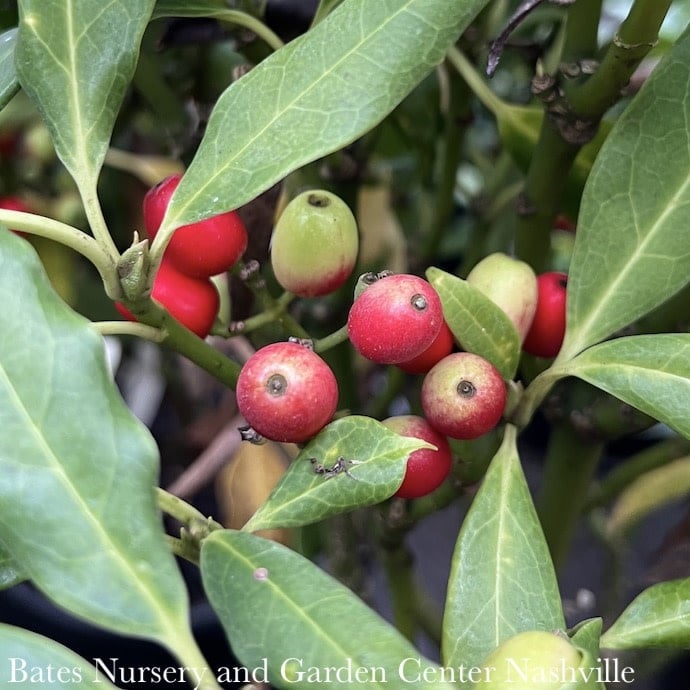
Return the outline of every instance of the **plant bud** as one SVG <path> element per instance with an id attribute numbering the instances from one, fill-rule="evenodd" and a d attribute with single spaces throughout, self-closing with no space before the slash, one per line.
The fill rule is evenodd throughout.
<path id="1" fill-rule="evenodd" d="M 467 277 L 467 282 L 482 292 L 504 311 L 516 328 L 521 342 L 523 341 L 532 322 L 537 304 L 537 282 L 535 273 L 527 263 L 499 252 L 489 255 L 476 264 Z"/>
<path id="2" fill-rule="evenodd" d="M 332 293 L 344 284 L 351 274 L 356 262 L 359 244 L 357 225 L 354 217 L 348 206 L 337 195 L 321 190 L 310 190 L 299 195 L 288 204 L 275 225 L 271 242 L 271 262 L 276 279 L 284 289 L 302 297 L 314 297 Z"/>

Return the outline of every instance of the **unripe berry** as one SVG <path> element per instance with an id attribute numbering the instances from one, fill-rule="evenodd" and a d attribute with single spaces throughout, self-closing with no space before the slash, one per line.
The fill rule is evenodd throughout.
<path id="1" fill-rule="evenodd" d="M 474 266 L 467 277 L 467 282 L 478 289 L 504 311 L 515 327 L 522 343 L 532 322 L 537 304 L 537 281 L 535 273 L 528 263 L 499 252 L 487 256 Z"/>
<path id="2" fill-rule="evenodd" d="M 217 315 L 220 303 L 218 291 L 212 282 L 208 279 L 193 278 L 181 273 L 168 263 L 164 261 L 159 268 L 155 277 L 151 297 L 160 304 L 178 321 L 201 338 L 205 338 L 211 331 Z M 116 303 L 116 308 L 127 320 L 136 321 L 136 317 L 121 304 Z"/>
<path id="3" fill-rule="evenodd" d="M 332 293 L 344 284 L 351 274 L 356 262 L 359 243 L 357 225 L 354 217 L 347 204 L 334 194 L 321 190 L 312 190 L 298 195 L 285 207 L 274 228 L 271 243 L 271 262 L 275 277 L 284 289 L 302 297 L 314 297 Z"/>
<path id="4" fill-rule="evenodd" d="M 308 440 L 317 434 L 332 418 L 336 410 L 338 398 L 338 387 L 334 374 L 322 358 L 305 346 L 291 342 L 280 342 L 264 346 L 249 358 L 242 368 L 237 383 L 236 394 L 239 411 L 254 430 L 266 438 L 274 441 L 300 443 Z"/>
<path id="5" fill-rule="evenodd" d="M 553 271 L 542 274 L 537 277 L 538 295 L 536 311 L 530 328 L 523 343 L 523 350 L 533 355 L 546 358 L 555 357 L 560 350 L 565 335 L 566 319 L 567 274 Z"/>
<path id="6" fill-rule="evenodd" d="M 226 272 L 231 269 L 245 251 L 248 240 L 246 228 L 236 211 L 229 211 L 177 228 L 165 250 L 165 259 L 179 271 L 191 277 L 206 278 Z M 166 178 L 147 192 L 143 202 L 143 213 L 145 225 L 149 239 L 153 240 L 159 229 L 171 198 L 182 178 L 179 173 Z"/>
<path id="7" fill-rule="evenodd" d="M 347 327 L 349 337 L 355 349 L 367 359 L 382 364 L 396 364 L 407 362 L 420 354 L 430 346 L 436 338 L 443 324 L 443 314 L 440 298 L 432 286 L 422 278 L 407 274 L 394 274 L 378 280 L 364 290 L 355 300 L 349 312 Z"/>
<path id="8" fill-rule="evenodd" d="M 507 393 L 505 384 L 499 372 L 490 362 L 473 353 L 460 352 L 449 355 L 436 364 L 424 378 L 421 391 L 421 401 L 425 416 L 431 425 L 440 432 L 454 439 L 467 440 L 479 437 L 494 428 L 500 420 L 505 408 Z"/>
<path id="9" fill-rule="evenodd" d="M 382 423 L 391 430 L 403 436 L 420 439 L 428 442 L 435 446 L 436 450 L 425 448 L 414 451 L 409 456 L 403 481 L 401 485 L 394 495 L 401 498 L 410 499 L 421 497 L 430 493 L 440 486 L 450 473 L 452 462 L 452 453 L 447 439 L 433 428 L 424 418 L 413 415 L 401 415 L 386 419 Z"/>
<path id="10" fill-rule="evenodd" d="M 577 672 L 582 661 L 582 654 L 566 637 L 545 631 L 526 631 L 513 636 L 496 648 L 481 664 L 482 672 L 480 679 L 473 687 L 485 690 L 573 690 L 582 687 L 590 687 Z"/>

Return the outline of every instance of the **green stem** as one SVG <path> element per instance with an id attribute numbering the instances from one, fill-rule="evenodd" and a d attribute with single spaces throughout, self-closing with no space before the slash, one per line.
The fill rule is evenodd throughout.
<path id="1" fill-rule="evenodd" d="M 99 333 L 104 336 L 109 335 L 126 336 L 134 336 L 156 343 L 162 343 L 166 335 L 160 329 L 137 322 L 117 321 L 104 321 L 102 322 L 93 322 L 92 327 Z"/>
<path id="2" fill-rule="evenodd" d="M 656 44 L 659 30 L 673 0 L 635 0 L 628 15 L 620 27 L 596 72 L 583 83 L 564 84 L 564 89 L 569 102 L 574 112 L 581 118 L 600 119 L 604 113 L 617 99 L 622 88 L 626 86 L 639 63 Z M 572 13 L 581 2 L 577 2 L 573 7 Z"/>
<path id="3" fill-rule="evenodd" d="M 665 465 L 690 453 L 690 440 L 678 437 L 673 437 L 659 442 L 648 448 L 641 451 L 625 460 L 625 462 L 609 472 L 597 487 L 593 489 L 584 507 L 585 512 L 608 504 L 635 480 L 644 474 L 652 470 Z"/>
<path id="4" fill-rule="evenodd" d="M 516 226 L 515 248 L 517 257 L 528 263 L 538 272 L 544 270 L 550 250 L 550 237 L 554 219 L 560 208 L 560 201 L 564 191 L 568 173 L 580 149 L 580 145 L 567 142 L 547 115 L 543 120 L 538 140 L 533 150 L 531 163 L 528 171 Z"/>
<path id="5" fill-rule="evenodd" d="M 417 595 L 412 566 L 413 558 L 402 541 L 394 545 L 384 545 L 382 551 L 382 564 L 387 577 L 391 600 L 393 615 L 393 624 L 409 641 L 414 641 L 417 629 L 417 608 L 416 603 Z"/>
<path id="6" fill-rule="evenodd" d="M 557 570 L 563 565 L 570 546 L 573 534 L 597 466 L 602 456 L 605 446 L 602 441 L 588 439 L 577 433 L 567 421 L 555 424 L 552 429 L 547 450 L 545 469 L 540 492 L 536 503 L 537 509 L 554 564 Z"/>
<path id="7" fill-rule="evenodd" d="M 0 222 L 11 228 L 59 242 L 80 254 L 90 261 L 98 271 L 104 284 L 106 292 L 112 299 L 117 299 L 121 295 L 120 285 L 116 270 L 116 260 L 107 253 L 97 240 L 76 228 L 53 219 L 29 213 L 0 209 Z"/>
<path id="8" fill-rule="evenodd" d="M 596 54 L 598 43 L 598 30 L 602 9 L 602 0 L 577 0 L 569 9 L 567 15 L 567 28 L 562 51 L 562 60 L 567 62 L 590 58 Z"/>
<path id="9" fill-rule="evenodd" d="M 164 336 L 161 343 L 181 354 L 206 371 L 219 381 L 234 390 L 239 376 L 241 365 L 225 356 L 215 348 L 187 329 L 165 311 L 163 319 Z"/>
<path id="10" fill-rule="evenodd" d="M 288 306 L 295 297 L 292 293 L 286 292 L 273 302 L 273 306 L 261 312 L 238 323 L 239 327 L 235 326 L 236 333 L 247 333 L 251 332 L 276 321 L 278 317 L 285 313 Z"/>
<path id="11" fill-rule="evenodd" d="M 553 365 L 543 371 L 532 380 L 522 394 L 515 408 L 511 414 L 509 421 L 519 429 L 523 428 L 528 424 L 536 410 L 543 401 L 555 383 L 568 373 Z"/>
<path id="12" fill-rule="evenodd" d="M 446 58 L 462 78 L 474 94 L 487 109 L 496 117 L 504 107 L 504 103 L 491 89 L 467 57 L 456 47 L 452 46 L 448 50 L 446 54 Z"/>
<path id="13" fill-rule="evenodd" d="M 451 220 L 455 205 L 454 194 L 458 168 L 461 158 L 463 138 L 472 117 L 470 91 L 467 82 L 453 69 L 448 71 L 448 104 L 444 117 L 444 132 L 441 152 L 440 179 L 436 189 L 433 214 L 421 251 L 421 257 L 424 262 L 437 255 L 439 246 Z"/>
<path id="14" fill-rule="evenodd" d="M 242 11 L 229 9 L 204 7 L 202 11 L 193 8 L 187 9 L 176 6 L 174 14 L 163 11 L 154 11 L 152 18 L 156 19 L 171 16 L 196 18 L 201 17 L 212 18 L 245 28 L 257 35 L 274 51 L 282 47 L 284 43 L 272 30 L 257 17 Z"/>
<path id="15" fill-rule="evenodd" d="M 346 324 L 332 333 L 314 341 L 314 350 L 318 353 L 324 352 L 348 340 L 348 332 Z"/>
<path id="16" fill-rule="evenodd" d="M 87 220 L 95 239 L 109 259 L 115 265 L 121 256 L 112 238 L 104 217 L 97 193 L 96 181 L 90 179 L 86 181 L 81 181 L 75 178 L 78 186 Z"/>

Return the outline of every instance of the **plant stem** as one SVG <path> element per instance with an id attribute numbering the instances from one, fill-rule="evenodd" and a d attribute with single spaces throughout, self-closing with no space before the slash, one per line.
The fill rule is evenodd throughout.
<path id="1" fill-rule="evenodd" d="M 123 335 L 135 336 L 156 343 L 161 343 L 165 337 L 165 333 L 157 328 L 136 322 L 118 321 L 104 321 L 102 322 L 93 322 L 92 327 L 99 333 L 104 336 L 109 335 Z"/>
<path id="2" fill-rule="evenodd" d="M 659 30 L 673 0 L 635 0 L 628 15 L 620 27 L 596 72 L 583 83 L 564 86 L 565 93 L 574 112 L 579 116 L 585 118 L 599 119 L 604 113 L 617 99 L 621 90 L 627 83 L 640 62 L 656 44 Z M 582 2 L 577 2 L 573 8 L 572 12 Z"/>
<path id="3" fill-rule="evenodd" d="M 470 89 L 464 78 L 460 76 L 457 69 L 449 69 L 445 66 L 448 77 L 448 101 L 444 116 L 444 126 L 443 141 L 441 146 L 440 177 L 436 190 L 431 223 L 421 248 L 421 257 L 424 262 L 437 255 L 438 249 L 452 216 L 455 205 L 454 195 L 457 172 L 461 157 L 463 140 L 468 125 L 472 119 Z"/>
<path id="4" fill-rule="evenodd" d="M 11 228 L 50 239 L 66 246 L 80 254 L 90 261 L 98 271 L 104 284 L 107 293 L 112 299 L 117 299 L 121 293 L 119 280 L 116 271 L 116 262 L 95 239 L 78 229 L 53 219 L 30 213 L 0 209 L 0 222 Z"/>
<path id="5" fill-rule="evenodd" d="M 201 11 L 192 7 L 188 10 L 181 7 L 175 7 L 174 15 L 163 11 L 154 11 L 152 18 L 156 19 L 171 16 L 197 18 L 203 17 L 212 18 L 245 28 L 257 35 L 274 51 L 279 49 L 284 45 L 283 41 L 265 24 L 257 17 L 244 11 L 230 9 L 206 7 Z"/>
<path id="6" fill-rule="evenodd" d="M 527 174 L 516 226 L 515 247 L 517 257 L 530 264 L 537 273 L 544 270 L 550 250 L 550 236 L 554 219 L 560 208 L 560 201 L 564 191 L 568 173 L 581 146 L 567 142 L 547 115 L 543 120 L 538 140 L 533 150 L 531 163 Z"/>
<path id="7" fill-rule="evenodd" d="M 690 440 L 678 436 L 660 441 L 649 448 L 645 449 L 626 459 L 623 464 L 610 471 L 600 483 L 591 493 L 584 507 L 585 512 L 606 505 L 617 496 L 628 486 L 639 477 L 652 470 L 667 464 L 686 455 L 690 454 Z"/>
<path id="8" fill-rule="evenodd" d="M 91 180 L 90 178 L 85 181 L 75 178 L 81 197 L 85 213 L 91 230 L 96 241 L 100 246 L 102 250 L 109 258 L 112 263 L 116 264 L 120 257 L 120 254 L 112 238 L 104 217 L 97 193 L 96 180 Z"/>
<path id="9" fill-rule="evenodd" d="M 393 624 L 409 641 L 414 641 L 417 628 L 416 598 L 417 596 L 412 567 L 413 559 L 402 540 L 395 544 L 382 544 L 382 564 L 387 577 L 391 600 L 393 615 Z"/>
<path id="10" fill-rule="evenodd" d="M 344 342 L 348 339 L 348 332 L 346 324 L 332 333 L 314 341 L 314 350 L 318 353 L 324 352 Z"/>
<path id="11" fill-rule="evenodd" d="M 181 523 L 188 526 L 193 523 L 200 522 L 206 523 L 210 520 L 193 506 L 185 501 L 161 488 L 156 487 L 156 493 L 157 503 L 160 510 L 179 521 Z M 213 525 L 218 528 L 222 527 L 218 522 Z"/>
<path id="12" fill-rule="evenodd" d="M 537 509 L 556 570 L 564 564 L 578 518 L 581 513 L 589 487 L 606 445 L 600 440 L 590 440 L 577 433 L 567 421 L 556 423 L 552 428 L 547 450 L 545 469 L 540 492 L 536 504 Z"/>

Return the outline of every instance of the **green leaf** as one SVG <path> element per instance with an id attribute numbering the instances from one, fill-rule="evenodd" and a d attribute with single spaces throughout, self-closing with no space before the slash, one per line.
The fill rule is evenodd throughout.
<path id="1" fill-rule="evenodd" d="M 51 134 L 57 153 L 80 187 L 93 188 L 104 159 L 118 112 L 136 65 L 141 38 L 156 0 L 111 0 L 104 2 L 89 0 L 65 0 L 61 2 L 46 2 L 42 0 L 22 0 L 19 5 L 20 13 L 19 33 L 15 56 L 17 73 L 22 87 L 36 104 Z"/>
<path id="2" fill-rule="evenodd" d="M 516 428 L 508 424 L 502 445 L 493 460 L 462 526 L 452 561 L 443 630 L 442 655 L 445 665 L 471 667 L 480 665 L 490 652 L 511 637 L 523 631 L 564 629 L 561 599 L 551 559 L 521 467 L 516 446 Z"/>
<path id="3" fill-rule="evenodd" d="M 592 347 L 558 369 L 564 373 L 578 377 L 617 397 L 625 402 L 671 427 L 690 439 L 690 334 L 653 334 L 622 337 L 608 341 Z"/>
<path id="4" fill-rule="evenodd" d="M 0 589 L 8 588 L 20 582 L 25 579 L 15 564 L 12 558 L 0 547 Z"/>
<path id="5" fill-rule="evenodd" d="M 674 461 L 641 475 L 622 492 L 615 503 L 606 521 L 606 528 L 610 534 L 620 534 L 629 530 L 652 512 L 672 501 L 681 499 L 690 493 L 690 456 Z"/>
<path id="6" fill-rule="evenodd" d="M 604 682 L 597 682 L 596 671 L 600 666 L 600 641 L 603 622 L 601 618 L 594 618 L 581 622 L 572 630 L 569 633 L 572 643 L 578 647 L 583 654 L 583 658 L 580 667 L 582 673 L 584 674 L 587 681 L 584 687 L 600 690 L 606 690 Z"/>
<path id="7" fill-rule="evenodd" d="M 658 583 L 645 590 L 634 599 L 602 637 L 601 642 L 602 647 L 610 649 L 630 649 L 656 647 L 679 648 L 690 648 L 690 578 Z"/>
<path id="8" fill-rule="evenodd" d="M 297 456 L 265 502 L 244 527 L 244 531 L 256 531 L 280 527 L 294 527 L 313 523 L 323 519 L 361 506 L 377 504 L 392 496 L 402 483 L 408 458 L 413 451 L 429 445 L 423 441 L 398 435 L 375 420 L 364 416 L 350 415 L 333 422 L 323 429 Z M 344 458 L 346 471 L 330 476 L 315 472 L 312 458 L 325 468 L 333 468 L 339 458 Z"/>
<path id="9" fill-rule="evenodd" d="M 203 140 L 183 180 L 173 195 L 161 232 L 234 208 L 248 201 L 296 169 L 350 143 L 380 122 L 443 58 L 445 52 L 489 0 L 467 0 L 449 3 L 445 0 L 347 0 L 314 28 L 272 54 L 226 90 L 211 114 Z"/>
<path id="10" fill-rule="evenodd" d="M 481 355 L 495 366 L 506 380 L 512 379 L 517 370 L 521 349 L 518 333 L 507 315 L 492 301 L 479 290 L 460 278 L 435 267 L 429 267 L 426 272 L 427 278 L 439 294 L 443 307 L 444 317 L 456 339 L 465 350 Z"/>
<path id="11" fill-rule="evenodd" d="M 653 309 L 683 287 L 690 278 L 690 253 L 687 240 L 687 215 L 690 202 L 690 130 L 687 126 L 690 116 L 690 38 L 689 34 L 677 44 L 661 62 L 617 122 L 601 150 L 584 191 L 573 257 L 569 273 L 567 332 L 559 359 L 569 359 L 592 344 L 599 342 Z"/>
<path id="12" fill-rule="evenodd" d="M 0 333 L 13 334 L 0 340 L 0 549 L 51 599 L 74 614 L 114 631 L 171 642 L 187 622 L 187 599 L 185 586 L 166 542 L 155 499 L 158 465 L 157 448 L 147 429 L 129 412 L 114 386 L 106 362 L 103 342 L 86 319 L 69 309 L 52 288 L 33 248 L 25 240 L 2 228 L 0 238 Z"/>
<path id="13" fill-rule="evenodd" d="M 16 73 L 14 61 L 17 29 L 11 29 L 0 34 L 0 109 L 4 107 L 11 99 L 15 95 L 19 88 L 19 84 Z"/>
<path id="14" fill-rule="evenodd" d="M 32 632 L 12 626 L 0 623 L 0 680 L 18 690 L 34 690 L 39 687 L 45 690 L 92 690 L 95 684 L 104 690 L 117 690 L 114 686 L 90 664 L 70 650 L 54 641 Z"/>
<path id="15" fill-rule="evenodd" d="M 429 683 L 418 678 L 426 669 L 430 680 L 436 669 L 402 635 L 368 607 L 348 589 L 302 556 L 281 545 L 243 532 L 216 531 L 202 542 L 201 569 L 205 590 L 224 627 L 233 650 L 241 662 L 250 669 L 266 669 L 273 687 L 307 690 L 317 686 L 338 690 L 367 690 L 402 687 L 448 690 L 455 687 L 443 682 Z M 333 669 L 329 679 L 325 675 L 329 667 Z M 334 676 L 339 669 L 342 677 Z"/>

